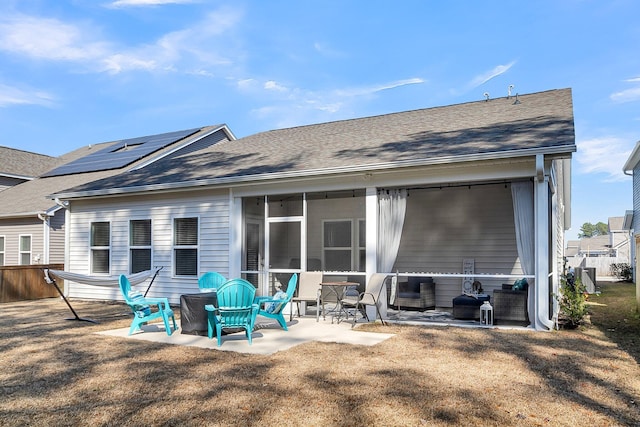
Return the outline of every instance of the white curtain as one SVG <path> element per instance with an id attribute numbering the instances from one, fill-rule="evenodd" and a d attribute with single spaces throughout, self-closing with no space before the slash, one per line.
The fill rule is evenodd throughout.
<path id="1" fill-rule="evenodd" d="M 511 184 L 511 189 L 513 202 L 514 216 L 518 255 L 524 274 L 529 275 L 534 274 L 535 264 L 535 255 L 534 232 L 535 232 L 533 196 L 533 183 L 529 181 L 524 182 L 515 182 Z"/>
<path id="2" fill-rule="evenodd" d="M 406 211 L 407 190 L 403 189 L 395 190 L 382 191 L 379 196 L 378 235 L 378 243 L 377 247 L 378 255 L 378 272 L 390 272 L 395 262 L 399 248 Z M 395 300 L 397 280 L 392 282 L 391 297 L 391 303 L 393 304 Z"/>

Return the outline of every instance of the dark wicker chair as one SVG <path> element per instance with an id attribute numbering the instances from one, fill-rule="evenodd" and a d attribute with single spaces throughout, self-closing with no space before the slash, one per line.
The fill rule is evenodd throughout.
<path id="1" fill-rule="evenodd" d="M 503 289 L 497 289 L 493 291 L 494 318 L 496 323 L 505 322 L 529 323 L 527 302 L 528 302 L 528 290 L 511 290 L 512 285 L 503 285 Z"/>

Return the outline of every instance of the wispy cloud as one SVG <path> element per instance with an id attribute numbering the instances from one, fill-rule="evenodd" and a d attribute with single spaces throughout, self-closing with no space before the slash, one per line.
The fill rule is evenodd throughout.
<path id="1" fill-rule="evenodd" d="M 68 61 L 89 61 L 105 56 L 109 50 L 108 44 L 92 37 L 93 30 L 76 25 L 68 24 L 55 19 L 35 17 L 24 15 L 14 15 L 0 19 L 0 50 L 14 54 L 18 54 L 39 60 Z"/>
<path id="2" fill-rule="evenodd" d="M 71 62 L 79 65 L 86 71 L 116 74 L 128 71 L 175 71 L 190 73 L 195 69 L 203 73 L 213 73 L 207 68 L 232 65 L 237 51 L 225 33 L 235 27 L 242 17 L 241 10 L 230 8 L 222 8 L 204 16 L 200 22 L 195 22 L 192 27 L 168 33 L 153 41 L 135 46 L 119 46 L 115 43 L 100 37 L 93 25 L 81 23 L 69 23 L 54 19 L 22 15 L 14 15 L 0 19 L 0 51 L 41 61 Z"/>
<path id="3" fill-rule="evenodd" d="M 365 96 L 386 90 L 398 88 L 404 86 L 425 83 L 425 80 L 421 78 L 412 78 L 408 79 L 400 80 L 376 85 L 343 89 L 339 89 L 334 92 L 336 96 L 343 97 L 348 97 Z"/>
<path id="4" fill-rule="evenodd" d="M 118 0 L 105 4 L 106 7 L 114 8 L 135 7 L 154 6 L 172 4 L 182 4 L 195 3 L 195 0 Z"/>
<path id="5" fill-rule="evenodd" d="M 0 107 L 5 107 L 15 105 L 32 105 L 51 106 L 54 98 L 49 94 L 43 91 L 28 89 L 22 89 L 2 84 L 0 84 Z"/>
<path id="6" fill-rule="evenodd" d="M 623 166 L 631 152 L 628 141 L 614 137 L 601 137 L 577 142 L 578 149 L 576 156 L 576 161 L 580 167 L 578 173 L 594 174 L 599 173 L 605 174 L 604 182 L 612 182 L 625 180 L 629 178 L 622 171 Z"/>
<path id="7" fill-rule="evenodd" d="M 358 102 L 369 99 L 382 91 L 391 90 L 405 86 L 426 83 L 423 78 L 410 78 L 367 86 L 346 88 L 323 91 L 311 91 L 299 88 L 293 88 L 273 80 L 265 82 L 261 87 L 255 79 L 247 79 L 237 82 L 239 88 L 246 92 L 250 92 L 259 97 L 257 92 L 260 88 L 264 91 L 268 105 L 252 110 L 253 114 L 260 119 L 276 121 L 276 127 L 286 127 L 326 120 L 334 120 L 344 118 L 349 115 L 348 108 Z"/>
<path id="8" fill-rule="evenodd" d="M 636 84 L 636 86 L 622 91 L 616 92 L 610 95 L 610 100 L 617 102 L 631 102 L 640 100 L 640 77 L 633 77 L 624 81 L 629 83 Z"/>
<path id="9" fill-rule="evenodd" d="M 505 73 L 514 65 L 515 65 L 516 61 L 513 61 L 505 65 L 499 65 L 488 71 L 473 78 L 469 84 L 470 89 L 477 87 L 483 84 L 496 77 Z"/>

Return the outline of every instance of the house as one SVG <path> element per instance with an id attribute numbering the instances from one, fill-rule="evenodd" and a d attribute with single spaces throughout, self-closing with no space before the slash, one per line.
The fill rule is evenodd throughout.
<path id="1" fill-rule="evenodd" d="M 28 159 L 11 172 L 15 176 L 25 177 L 22 181 L 0 192 L 0 266 L 65 263 L 65 224 L 67 211 L 64 202 L 47 198 L 49 194 L 74 186 L 115 175 L 179 152 L 187 152 L 218 141 L 234 137 L 225 126 L 213 126 L 125 140 L 85 146 L 57 158 L 35 155 L 14 150 L 9 152 L 13 159 Z M 28 171 L 34 175 L 27 177 Z"/>
<path id="2" fill-rule="evenodd" d="M 640 281 L 637 280 L 637 273 L 640 261 L 637 256 L 640 245 L 640 141 L 638 141 L 629 156 L 623 168 L 623 172 L 633 178 L 632 186 L 633 210 L 626 213 L 625 217 L 624 226 L 630 233 L 632 237 L 631 252 L 630 258 L 633 269 L 633 278 L 636 285 L 636 299 L 637 305 L 640 309 Z"/>
<path id="3" fill-rule="evenodd" d="M 6 147 L 0 145 L 0 192 L 8 188 L 33 179 L 42 173 L 56 165 L 58 161 L 56 158 L 44 155 Z"/>
<path id="4" fill-rule="evenodd" d="M 137 271 L 142 266 L 164 267 L 149 290 L 149 296 L 164 296 L 177 303 L 181 294 L 197 291 L 197 277 L 207 271 L 217 271 L 228 277 L 243 277 L 255 284 L 261 294 L 270 294 L 294 272 L 320 270 L 330 278 L 364 279 L 377 271 L 411 277 L 431 276 L 435 281 L 436 305 L 451 308 L 453 299 L 466 289 L 469 276 L 481 281 L 486 293 L 523 277 L 529 280 L 528 310 L 532 328 L 550 330 L 558 310 L 552 295 L 557 292 L 563 261 L 564 231 L 570 227 L 571 155 L 576 151 L 571 89 L 565 89 L 269 131 L 161 159 L 146 166 L 51 194 L 66 205 L 68 222 L 66 270 L 89 275 L 113 275 Z M 68 295 L 81 298 L 120 299 L 117 290 L 68 282 Z"/>

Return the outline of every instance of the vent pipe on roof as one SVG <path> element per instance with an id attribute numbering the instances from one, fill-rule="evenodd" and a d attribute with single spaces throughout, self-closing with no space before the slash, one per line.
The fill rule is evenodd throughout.
<path id="1" fill-rule="evenodd" d="M 511 95 L 511 92 L 514 87 L 513 83 L 512 85 L 511 83 L 508 87 L 508 97 L 506 98 L 510 99 Z"/>
<path id="2" fill-rule="evenodd" d="M 483 97 L 484 95 L 486 99 L 485 100 L 486 103 L 489 99 L 489 95 L 490 96 L 488 92 L 484 92 Z"/>

